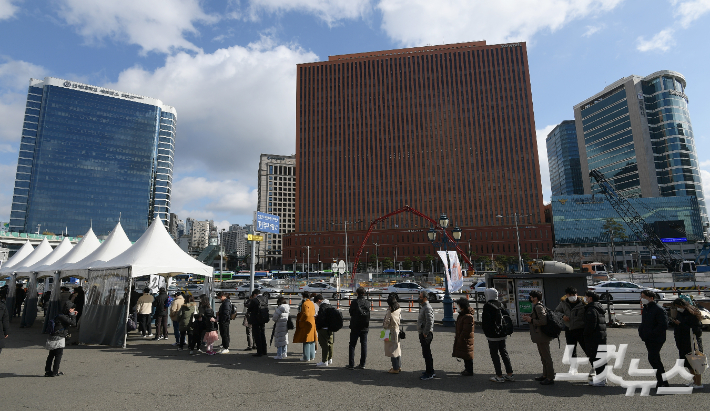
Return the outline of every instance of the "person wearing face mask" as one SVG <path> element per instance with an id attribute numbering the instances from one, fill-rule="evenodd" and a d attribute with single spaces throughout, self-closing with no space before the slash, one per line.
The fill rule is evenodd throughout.
<path id="1" fill-rule="evenodd" d="M 666 340 L 666 332 L 668 324 L 668 320 L 664 309 L 657 305 L 655 301 L 655 292 L 648 290 L 642 290 L 640 300 L 643 306 L 642 313 L 642 321 L 638 330 L 639 336 L 645 344 L 648 352 L 648 360 L 651 366 L 656 369 L 657 387 L 668 387 L 669 383 L 661 378 L 665 371 L 661 358 L 660 352 Z"/>
<path id="2" fill-rule="evenodd" d="M 599 359 L 597 355 L 599 346 L 607 344 L 607 337 L 605 315 L 605 310 L 599 302 L 600 295 L 592 291 L 586 291 L 586 307 L 584 313 L 584 326 L 583 330 L 584 342 L 582 348 L 592 364 Z M 588 383 L 593 386 L 606 386 L 606 380 L 602 380 L 595 382 L 593 380 Z M 605 364 L 595 369 L 596 374 L 599 375 L 604 371 Z"/>
<path id="3" fill-rule="evenodd" d="M 532 313 L 522 316 L 523 320 L 530 323 L 530 331 L 531 339 L 537 346 L 543 367 L 543 375 L 534 378 L 543 385 L 550 385 L 554 384 L 555 375 L 553 362 L 550 349 L 550 343 L 552 339 L 542 331 L 543 326 L 547 324 L 547 310 L 541 302 L 542 298 L 542 292 L 535 290 L 529 293 L 529 300 L 533 306 Z"/>
<path id="4" fill-rule="evenodd" d="M 677 312 L 676 318 L 671 320 L 675 325 L 674 334 L 676 345 L 678 349 L 680 359 L 685 359 L 685 356 L 693 350 L 692 345 L 691 330 L 697 342 L 699 351 L 703 352 L 702 342 L 701 337 L 702 333 L 701 322 L 702 317 L 698 309 L 694 307 L 682 298 L 676 298 L 672 304 Z M 685 367 L 694 375 L 694 380 L 688 385 L 696 389 L 702 389 L 701 374 L 695 374 L 686 358 Z"/>
<path id="5" fill-rule="evenodd" d="M 585 324 L 584 320 L 585 312 L 585 304 L 577 295 L 577 290 L 573 287 L 568 287 L 565 291 L 566 294 L 562 298 L 555 311 L 563 314 L 563 320 L 566 326 L 565 335 L 566 345 L 574 345 L 573 357 L 577 357 L 577 343 L 583 351 L 584 333 Z"/>

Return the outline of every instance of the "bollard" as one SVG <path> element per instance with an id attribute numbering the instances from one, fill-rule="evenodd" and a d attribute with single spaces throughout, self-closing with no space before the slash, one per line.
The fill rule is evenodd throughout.
<path id="1" fill-rule="evenodd" d="M 381 307 L 381 299 L 382 295 L 380 293 L 378 300 L 378 306 Z"/>
<path id="2" fill-rule="evenodd" d="M 337 309 L 341 308 L 340 307 L 340 300 L 338 297 L 337 302 Z"/>

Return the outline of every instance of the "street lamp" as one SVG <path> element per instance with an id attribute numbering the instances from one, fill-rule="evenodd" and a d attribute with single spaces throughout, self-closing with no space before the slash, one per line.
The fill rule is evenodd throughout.
<path id="1" fill-rule="evenodd" d="M 220 234 L 219 240 L 220 244 L 220 275 L 223 271 L 223 234 L 225 230 L 226 229 L 221 229 Z M 221 274 L 220 277 L 221 279 Z"/>
<path id="2" fill-rule="evenodd" d="M 498 218 L 515 217 L 516 238 L 517 242 L 518 260 L 518 267 L 521 273 L 522 271 L 523 273 L 523 267 L 520 246 L 518 220 L 519 217 L 524 217 L 532 215 L 533 214 L 521 215 L 516 212 L 512 215 L 502 216 L 504 215 L 497 215 L 496 217 Z"/>
<path id="3" fill-rule="evenodd" d="M 307 248 L 307 270 L 306 268 L 307 274 L 307 282 L 309 282 L 310 261 L 310 246 L 306 246 L 303 248 Z"/>
<path id="4" fill-rule="evenodd" d="M 379 265 L 378 252 L 378 248 L 379 244 L 377 243 L 372 244 L 375 246 L 376 250 L 376 273 L 379 273 Z"/>
<path id="5" fill-rule="evenodd" d="M 452 242 L 446 234 L 446 229 L 449 224 L 449 220 L 444 213 L 442 214 L 439 220 L 439 226 L 430 228 L 427 233 L 427 237 L 434 247 L 444 248 L 446 252 L 446 270 L 450 266 L 449 262 L 448 251 L 450 243 L 456 250 L 456 244 Z M 443 301 L 444 313 L 443 324 L 444 326 L 451 327 L 455 325 L 455 321 L 453 317 L 453 301 L 450 294 L 448 277 L 444 274 L 445 288 L 445 295 Z M 461 239 L 462 231 L 459 227 L 455 227 L 452 231 L 453 241 L 457 243 Z M 441 240 L 437 242 L 437 232 L 442 231 Z"/>

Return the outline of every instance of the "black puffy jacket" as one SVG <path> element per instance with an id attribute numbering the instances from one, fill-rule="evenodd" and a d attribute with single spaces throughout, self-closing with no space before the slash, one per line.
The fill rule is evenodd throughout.
<path id="1" fill-rule="evenodd" d="M 57 315 L 54 319 L 54 332 L 50 335 L 57 336 L 66 338 L 68 334 L 68 330 L 69 326 L 74 327 L 77 325 L 76 321 L 76 314 L 72 314 L 68 311 L 75 306 L 70 300 L 64 303 L 61 314 Z"/>
<path id="2" fill-rule="evenodd" d="M 202 318 L 202 322 L 205 332 L 217 331 L 218 327 L 218 323 L 215 321 L 211 321 L 212 318 L 216 318 L 213 308 L 205 308 Z"/>
<path id="3" fill-rule="evenodd" d="M 701 324 L 697 317 L 687 311 L 682 312 L 678 312 L 675 319 L 679 321 L 674 330 L 674 335 L 677 347 L 690 352 L 692 342 L 691 340 L 690 333 L 691 329 L 698 339 L 702 334 Z"/>
<path id="4" fill-rule="evenodd" d="M 483 306 L 482 321 L 482 328 L 484 333 L 487 338 L 499 338 L 506 337 L 505 333 L 498 335 L 498 332 L 503 330 L 495 328 L 497 324 L 502 324 L 502 316 L 500 311 L 501 307 L 501 303 L 496 300 L 490 300 Z"/>
<path id="5" fill-rule="evenodd" d="M 153 302 L 153 306 L 155 309 L 154 316 L 158 317 L 159 316 L 165 316 L 168 314 L 165 305 L 168 298 L 167 293 L 163 292 L 156 297 Z"/>
<path id="6" fill-rule="evenodd" d="M 668 325 L 668 320 L 665 310 L 652 301 L 645 306 L 642 311 L 642 322 L 638 330 L 639 337 L 646 343 L 664 344 L 666 340 L 666 332 Z"/>
<path id="7" fill-rule="evenodd" d="M 369 331 L 370 309 L 370 304 L 368 300 L 366 300 L 364 296 L 358 296 L 357 299 L 352 302 L 349 308 L 349 313 L 351 317 L 349 328 L 356 331 Z"/>
<path id="8" fill-rule="evenodd" d="M 589 304 L 585 307 L 584 318 L 584 335 L 585 341 L 590 341 L 598 344 L 602 344 L 606 343 L 607 335 L 607 327 L 605 319 L 605 310 L 599 302 L 594 302 Z"/>
<path id="9" fill-rule="evenodd" d="M 231 320 L 232 304 L 229 298 L 225 298 L 221 303 L 220 307 L 218 311 L 218 319 L 217 317 L 219 323 L 229 323 Z"/>
<path id="10" fill-rule="evenodd" d="M 323 302 L 319 305 L 318 314 L 315 319 L 316 327 L 317 330 L 329 327 L 328 326 L 328 317 L 330 314 L 329 310 L 333 307 L 330 304 Z"/>

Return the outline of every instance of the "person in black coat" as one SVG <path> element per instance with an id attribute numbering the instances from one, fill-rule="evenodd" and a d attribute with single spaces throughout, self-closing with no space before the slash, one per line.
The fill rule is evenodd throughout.
<path id="1" fill-rule="evenodd" d="M 648 360 L 651 366 L 656 369 L 657 387 L 669 387 L 669 382 L 662 380 L 662 374 L 666 373 L 661 359 L 660 352 L 666 340 L 666 332 L 668 325 L 668 320 L 665 310 L 659 306 L 655 301 L 656 295 L 653 291 L 647 290 L 642 290 L 640 300 L 643 306 L 642 313 L 642 321 L 638 331 L 639 336 L 645 344 L 648 352 Z"/>
<path id="2" fill-rule="evenodd" d="M 159 290 L 159 294 L 153 302 L 156 331 L 154 340 L 165 339 L 167 341 L 168 337 L 167 321 L 168 315 L 168 311 L 166 304 L 168 300 L 168 296 L 165 288 L 161 287 Z"/>
<path id="3" fill-rule="evenodd" d="M 229 327 L 231 320 L 232 304 L 228 294 L 219 292 L 217 296 L 221 301 L 220 307 L 218 313 L 219 332 L 222 342 L 222 349 L 219 354 L 224 354 L 229 353 L 230 337 L 230 332 Z"/>
<path id="4" fill-rule="evenodd" d="M 357 296 L 356 300 L 352 301 L 349 308 L 349 313 L 351 317 L 349 326 L 350 330 L 349 353 L 349 357 L 348 368 L 356 368 L 361 369 L 365 368 L 367 353 L 367 338 L 369 329 L 370 313 L 370 303 L 365 297 L 365 289 L 359 286 L 356 291 Z M 359 338 L 361 346 L 360 364 L 354 367 L 355 355 L 355 349 Z"/>
<path id="5" fill-rule="evenodd" d="M 600 295 L 592 291 L 586 291 L 586 297 L 587 303 L 584 313 L 584 326 L 583 330 L 584 342 L 582 348 L 592 364 L 599 359 L 598 355 L 598 346 L 607 344 L 607 335 L 605 317 L 605 310 L 599 302 Z M 593 386 L 606 386 L 606 379 L 597 382 L 591 381 L 588 383 Z M 595 369 L 596 375 L 601 375 L 606 365 L 605 364 Z"/>
<path id="6" fill-rule="evenodd" d="M 5 345 L 5 340 L 9 335 L 9 313 L 7 308 L 3 299 L 0 299 L 0 354 Z"/>
<path id="7" fill-rule="evenodd" d="M 18 284 L 16 288 L 15 301 L 15 310 L 13 316 L 21 316 L 21 313 L 22 305 L 26 297 L 26 292 L 22 285 Z"/>
<path id="8" fill-rule="evenodd" d="M 65 340 L 68 336 L 68 328 L 76 326 L 76 312 L 74 304 L 70 301 L 66 301 L 63 306 L 61 313 L 54 318 L 54 331 L 51 333 L 49 338 L 55 340 Z M 54 377 L 64 375 L 59 370 L 64 348 L 64 341 L 62 341 L 62 347 L 50 350 L 45 365 L 45 377 Z"/>
<path id="9" fill-rule="evenodd" d="M 483 292 L 487 301 L 483 307 L 482 322 L 482 329 L 487 339 L 491 358 L 497 376 L 489 378 L 491 381 L 496 382 L 514 381 L 513 370 L 507 349 L 506 344 L 507 335 L 504 328 L 502 313 L 502 306 L 498 298 L 498 291 L 493 288 L 488 288 Z M 505 367 L 506 375 L 502 375 L 501 358 Z"/>
<path id="10" fill-rule="evenodd" d="M 701 338 L 702 332 L 701 321 L 702 317 L 699 310 L 681 298 L 678 298 L 673 301 L 673 307 L 676 308 L 677 314 L 675 318 L 671 320 L 675 325 L 674 336 L 680 359 L 685 359 L 685 356 L 693 351 L 691 332 L 695 337 L 699 351 L 703 352 L 702 342 Z M 693 388 L 702 388 L 701 373 L 694 376 Z M 685 366 L 690 372 L 695 373 L 686 358 Z"/>
<path id="11" fill-rule="evenodd" d="M 75 296 L 73 300 L 75 307 L 76 312 L 77 310 L 77 321 L 79 321 L 84 310 L 85 300 L 85 295 L 82 285 L 74 289 Z"/>

